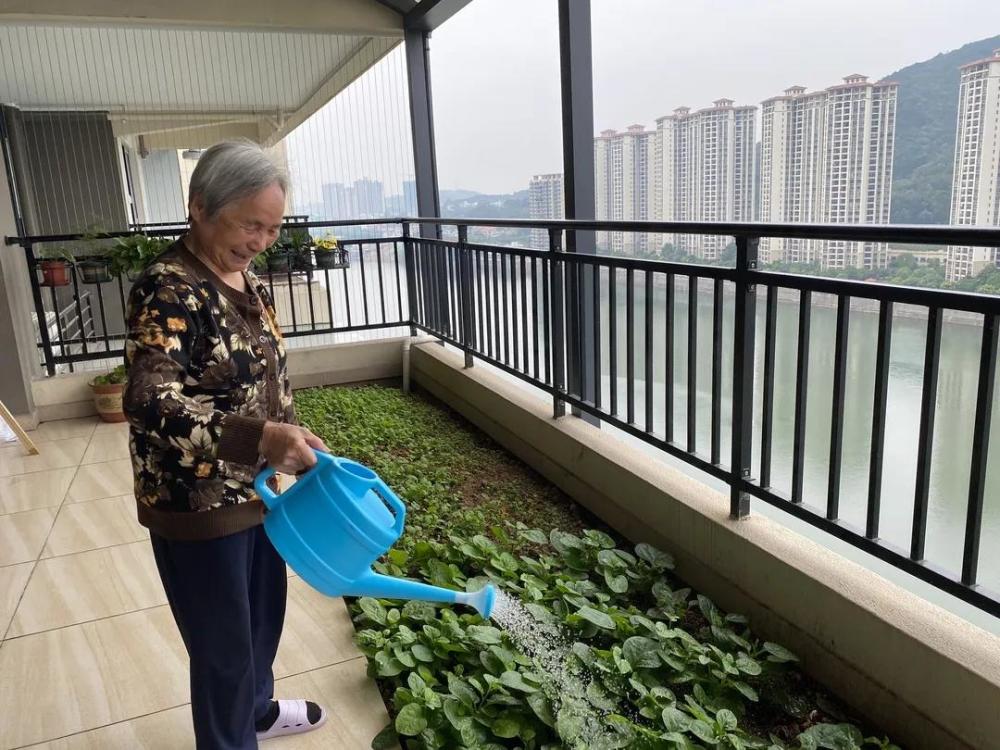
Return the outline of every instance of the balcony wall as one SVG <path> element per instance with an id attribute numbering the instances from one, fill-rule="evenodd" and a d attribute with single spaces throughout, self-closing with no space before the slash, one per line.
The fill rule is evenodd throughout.
<path id="1" fill-rule="evenodd" d="M 348 384 L 399 379 L 402 375 L 402 343 L 406 338 L 394 337 L 370 341 L 291 349 L 288 353 L 289 373 L 294 388 Z M 92 371 L 35 380 L 32 384 L 33 398 L 40 422 L 88 416 L 96 413 L 88 382 L 95 375 Z"/>
<path id="2" fill-rule="evenodd" d="M 727 609 L 748 614 L 755 632 L 793 648 L 807 671 L 908 748 L 993 748 L 1000 733 L 1000 639 L 758 514 L 737 523 L 728 518 L 729 499 L 578 419 L 552 420 L 551 405 L 481 367 L 465 370 L 461 356 L 432 343 L 413 348 L 410 373 L 415 383 L 455 409 L 628 538 L 657 544 L 676 555 L 679 576 Z"/>

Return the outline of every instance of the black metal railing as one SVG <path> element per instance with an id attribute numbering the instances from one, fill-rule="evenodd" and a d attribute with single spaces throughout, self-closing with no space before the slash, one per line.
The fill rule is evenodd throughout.
<path id="1" fill-rule="evenodd" d="M 1000 596 L 978 583 L 998 341 L 999 296 L 814 277 L 760 270 L 757 245 L 762 237 L 855 242 L 1000 247 L 1000 229 L 980 228 L 717 223 L 401 219 L 296 223 L 303 229 L 349 225 L 401 225 L 400 235 L 342 242 L 355 252 L 350 271 L 275 274 L 267 283 L 310 288 L 322 276 L 327 316 L 310 295 L 304 303 L 291 292 L 287 310 L 278 311 L 288 336 L 409 325 L 462 349 L 467 367 L 479 359 L 551 395 L 556 418 L 571 409 L 617 428 L 729 485 L 731 517 L 745 517 L 755 497 L 995 616 L 1000 616 Z M 953 311 L 975 315 L 982 325 L 976 400 L 960 573 L 953 573 L 925 558 L 942 320 Z M 880 535 L 889 366 L 895 308 L 914 305 L 927 312 L 910 543 L 902 549 Z M 856 527 L 841 516 L 846 371 L 852 300 L 866 300 L 877 312 L 869 471 L 864 527 Z M 832 295 L 836 306 L 829 457 L 824 507 L 812 507 L 804 495 L 807 401 L 811 383 L 809 368 L 814 295 Z M 731 236 L 737 244 L 735 268 L 572 252 L 588 232 Z M 778 302 L 792 296 L 797 306 L 790 493 L 774 487 L 775 375 Z M 546 230 L 550 238 L 547 251 L 469 242 L 469 227 L 520 227 Z M 109 338 L 104 307 L 99 310 L 105 350 L 66 354 L 66 346 L 87 345 L 59 334 L 53 343 L 42 326 L 40 345 L 46 365 L 107 356 Z M 26 250 L 39 319 L 44 317 L 32 248 L 39 243 L 73 238 L 8 238 Z M 456 238 L 411 237 L 411 226 L 457 228 Z M 699 358 L 710 360 L 707 406 L 699 401 Z M 710 324 L 705 331 L 697 312 L 701 299 L 710 302 Z M 760 385 L 760 427 L 754 425 L 755 385 Z M 657 387 L 653 369 L 663 366 L 663 388 Z M 655 418 L 655 404 L 663 404 L 662 424 Z M 344 309 L 333 312 L 338 288 Z M 763 307 L 759 332 L 757 306 Z M 641 335 L 642 359 L 636 357 Z"/>
<path id="2" fill-rule="evenodd" d="M 843 241 L 1000 247 L 1000 229 L 936 227 L 568 222 L 420 220 L 458 227 L 457 240 L 419 239 L 411 240 L 415 287 L 411 312 L 415 326 L 463 349 L 467 367 L 478 358 L 552 395 L 554 416 L 562 416 L 567 405 L 646 442 L 730 485 L 731 516 L 744 517 L 753 496 L 985 611 L 1000 616 L 1000 597 L 977 583 L 991 420 L 994 397 L 1000 297 L 770 272 L 758 268 L 757 242 L 764 237 Z M 943 314 L 950 310 L 981 315 L 982 336 L 970 471 L 961 573 L 954 574 L 926 559 L 929 493 Z M 928 312 L 910 545 L 902 549 L 879 536 L 889 364 L 894 306 L 918 305 Z M 879 307 L 866 524 L 858 529 L 841 517 L 841 492 L 846 370 L 851 300 L 868 300 Z M 836 306 L 829 462 L 825 507 L 811 507 L 804 496 L 805 444 L 813 295 L 834 295 Z M 736 239 L 737 254 L 734 268 L 565 252 L 566 233 L 586 231 L 729 235 Z M 779 295 L 796 294 L 798 306 L 791 490 L 787 495 L 771 485 L 774 434 L 776 321 Z M 468 242 L 469 226 L 527 226 L 547 229 L 551 244 L 547 251 L 491 246 Z M 708 415 L 698 406 L 698 358 L 703 346 L 712 364 Z M 724 328 L 732 325 L 732 398 L 723 403 Z M 762 344 L 760 430 L 754 427 L 755 355 Z M 686 314 L 687 362 L 679 362 L 675 351 L 678 309 Z M 696 308 L 705 295 L 711 300 L 711 330 L 702 331 Z M 662 393 L 655 393 L 654 352 L 660 348 L 664 375 Z M 687 367 L 683 402 L 677 403 L 676 366 Z M 699 421 L 707 416 L 707 450 L 698 450 Z M 621 393 L 618 348 L 624 338 L 624 393 Z M 663 425 L 654 424 L 654 403 L 663 404 Z M 757 333 L 757 300 L 764 305 L 762 333 Z M 654 306 L 665 322 L 654 331 Z M 723 409 L 731 419 L 727 436 L 723 427 Z M 642 360 L 636 358 L 638 336 L 643 340 Z M 755 440 L 760 449 L 756 473 L 753 458 Z M 572 345 L 587 336 L 593 346 Z M 676 419 L 675 405 L 684 411 L 684 420 Z M 662 346 L 654 347 L 654 335 L 663 337 Z M 642 411 L 637 407 L 640 380 Z M 624 315 L 619 309 L 624 291 Z"/>
<path id="3" fill-rule="evenodd" d="M 302 216 L 289 216 L 285 227 L 300 229 L 369 227 L 379 229 L 369 238 L 339 240 L 338 264 L 328 268 L 308 257 L 274 272 L 263 268 L 256 270 L 270 291 L 284 334 L 290 337 L 391 328 L 409 324 L 405 267 L 405 242 L 396 222 L 377 220 L 309 222 Z M 46 251 L 86 240 L 108 240 L 135 235 L 135 231 L 100 233 L 96 235 L 68 234 L 7 238 L 6 245 L 21 245 L 27 262 L 36 317 L 36 341 L 40 363 L 51 376 L 63 365 L 71 371 L 81 362 L 119 358 L 124 348 L 127 297 L 131 282 L 126 275 L 90 282 L 81 272 L 79 262 L 101 257 L 75 254 L 58 279 L 40 274 Z M 151 237 L 179 237 L 186 229 L 186 224 L 145 225 L 141 233 Z"/>

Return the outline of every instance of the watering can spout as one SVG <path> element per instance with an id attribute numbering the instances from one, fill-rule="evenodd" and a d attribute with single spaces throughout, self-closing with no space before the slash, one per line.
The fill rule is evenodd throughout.
<path id="1" fill-rule="evenodd" d="M 344 593 L 353 596 L 368 596 L 376 598 L 415 600 L 435 602 L 464 604 L 475 608 L 484 619 L 488 619 L 492 613 L 496 595 L 494 586 L 490 584 L 475 592 L 462 592 L 410 580 L 383 575 L 369 571 L 351 583 Z"/>

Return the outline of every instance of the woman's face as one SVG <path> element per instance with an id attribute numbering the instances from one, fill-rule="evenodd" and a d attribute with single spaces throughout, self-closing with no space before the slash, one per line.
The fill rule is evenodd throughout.
<path id="1" fill-rule="evenodd" d="M 208 219 L 200 202 L 197 198 L 191 203 L 192 230 L 200 250 L 217 269 L 225 273 L 240 273 L 247 269 L 255 257 L 273 244 L 278 236 L 282 222 L 285 204 L 285 195 L 280 186 L 276 183 L 252 195 L 224 206 L 215 217 Z"/>

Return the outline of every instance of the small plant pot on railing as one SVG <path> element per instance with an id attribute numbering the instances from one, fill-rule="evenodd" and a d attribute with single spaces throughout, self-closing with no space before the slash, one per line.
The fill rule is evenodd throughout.
<path id="1" fill-rule="evenodd" d="M 71 283 L 70 272 L 70 264 L 67 260 L 61 259 L 46 259 L 39 262 L 42 274 L 41 286 L 50 287 L 58 287 L 67 286 Z"/>
<path id="2" fill-rule="evenodd" d="M 310 250 L 306 248 L 291 253 L 291 266 L 293 271 L 308 272 L 313 270 L 312 255 Z"/>
<path id="3" fill-rule="evenodd" d="M 347 250 L 338 248 L 330 250 L 325 250 L 317 248 L 314 252 L 316 267 L 320 269 L 333 270 L 335 269 L 348 268 L 350 264 L 349 258 Z"/>
<path id="4" fill-rule="evenodd" d="M 282 251 L 275 251 L 267 254 L 266 261 L 266 271 L 271 274 L 276 273 L 286 273 L 293 269 L 293 259 L 290 253 Z"/>
<path id="5" fill-rule="evenodd" d="M 125 271 L 125 275 L 126 279 L 130 282 L 135 282 L 139 277 L 144 269 L 140 268 L 130 268 Z"/>
<path id="6" fill-rule="evenodd" d="M 90 384 L 94 400 L 95 409 L 103 421 L 113 423 L 124 422 L 126 418 L 123 412 L 123 393 L 126 377 L 124 366 L 120 365 L 109 373 L 94 378 Z"/>
<path id="7" fill-rule="evenodd" d="M 92 258 L 78 261 L 76 265 L 83 283 L 92 284 L 100 284 L 110 282 L 112 278 L 110 260 L 101 258 Z"/>

